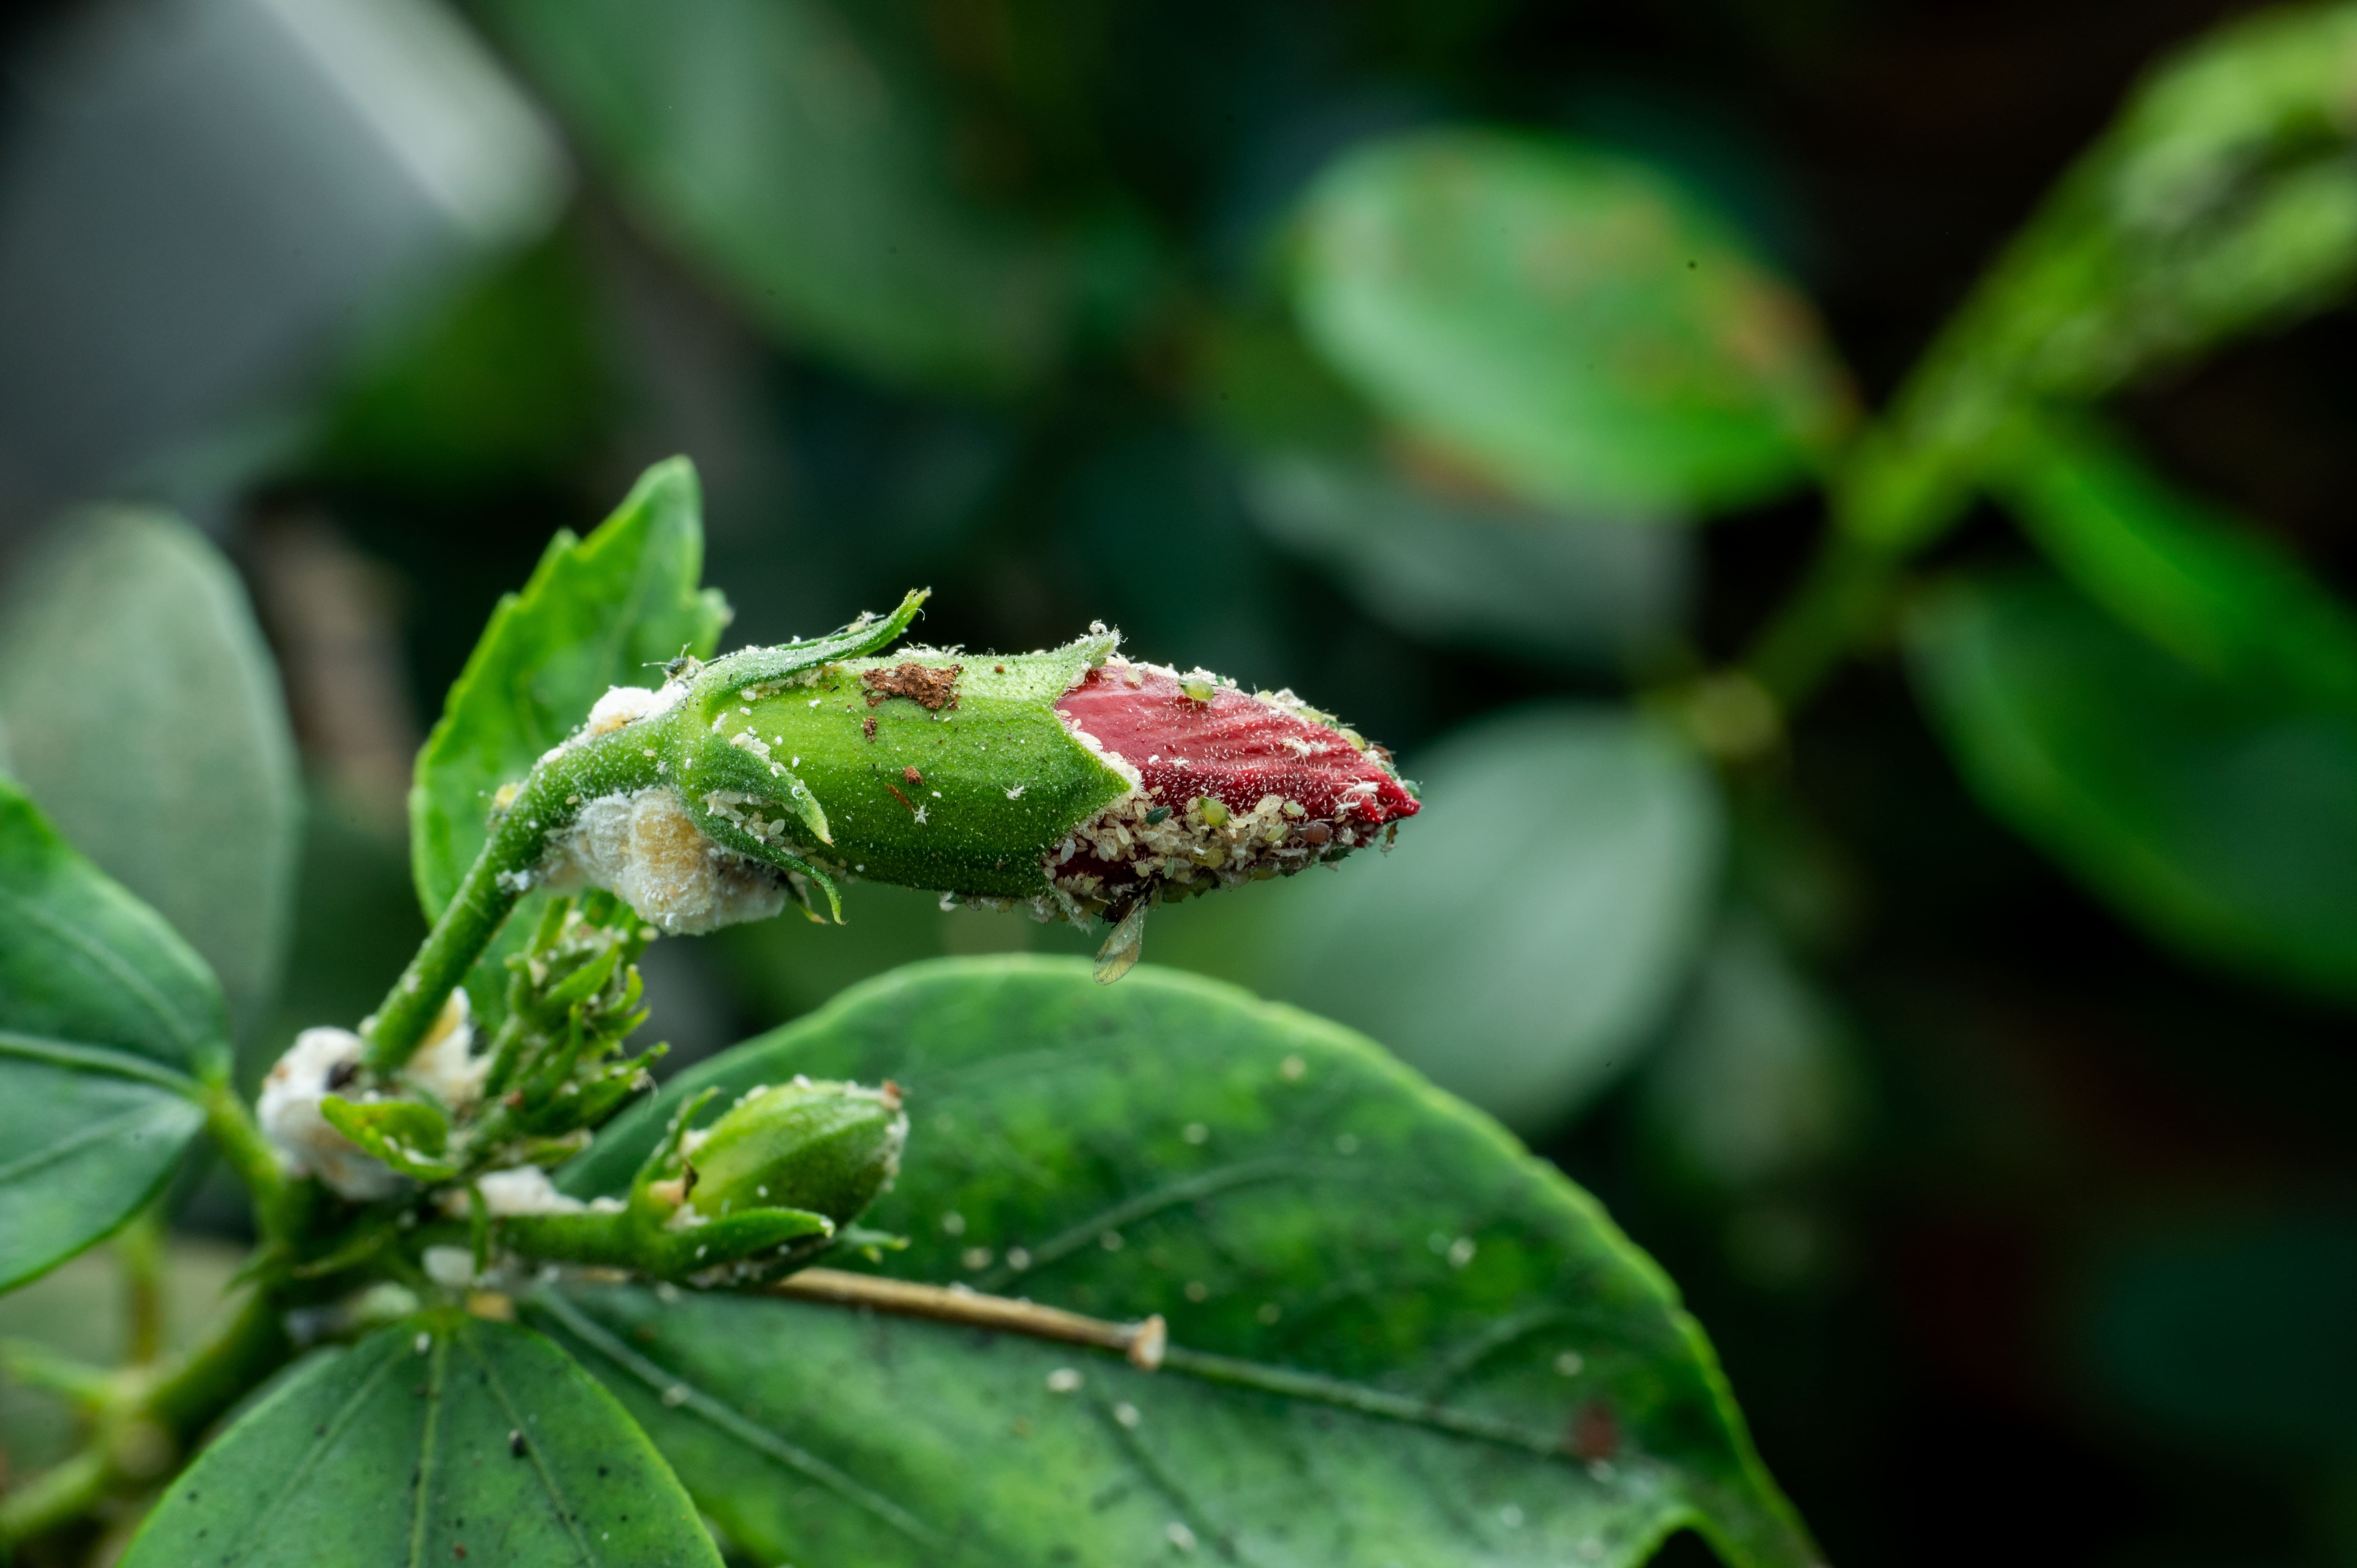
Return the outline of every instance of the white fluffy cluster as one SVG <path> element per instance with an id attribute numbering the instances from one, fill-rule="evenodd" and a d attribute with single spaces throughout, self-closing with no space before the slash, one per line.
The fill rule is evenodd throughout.
<path id="1" fill-rule="evenodd" d="M 261 1127 L 291 1176 L 314 1176 L 342 1196 L 362 1202 L 392 1196 L 404 1178 L 352 1144 L 326 1122 L 319 1106 L 328 1094 L 339 1092 L 358 1073 L 365 1044 L 356 1033 L 341 1028 L 318 1027 L 304 1030 L 266 1076 L 256 1109 Z"/>
<path id="2" fill-rule="evenodd" d="M 359 1079 L 366 1042 L 353 1031 L 334 1027 L 305 1029 L 265 1077 L 256 1111 L 261 1128 L 292 1176 L 314 1176 L 340 1195 L 359 1202 L 393 1196 L 405 1179 L 353 1144 L 327 1122 L 320 1109 L 326 1095 L 342 1093 Z M 466 993 L 455 990 L 404 1075 L 456 1112 L 469 1108 L 479 1099 L 490 1058 L 472 1055 L 473 1032 Z"/>
<path id="3" fill-rule="evenodd" d="M 782 911 L 788 889 L 781 872 L 728 850 L 706 835 L 669 788 L 660 785 L 632 793 L 619 793 L 586 802 L 566 832 L 554 836 L 540 871 L 540 884 L 559 892 L 591 886 L 613 892 L 646 920 L 670 934 L 700 934 L 737 923 L 768 918 Z"/>

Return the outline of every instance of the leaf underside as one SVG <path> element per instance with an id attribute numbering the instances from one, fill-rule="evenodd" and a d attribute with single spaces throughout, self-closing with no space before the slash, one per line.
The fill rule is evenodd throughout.
<path id="1" fill-rule="evenodd" d="M 612 1399 L 564 1354 L 530 1329 L 440 1313 L 383 1329 L 349 1350 L 324 1352 L 299 1365 L 199 1457 L 158 1504 L 124 1559 L 125 1568 L 368 1567 L 473 1563 L 506 1568 L 612 1563 L 618 1568 L 718 1568 L 719 1560 L 690 1502 L 662 1461 Z"/>
<path id="2" fill-rule="evenodd" d="M 867 1221 L 912 1239 L 880 1267 L 897 1277 L 974 1286 L 1117 1320 L 1163 1314 L 1176 1348 L 1159 1373 L 1067 1347 L 740 1295 L 673 1301 L 626 1285 L 544 1298 L 529 1308 L 632 1407 L 709 1512 L 759 1555 L 809 1564 L 1154 1561 L 1188 1542 L 1253 1563 L 1460 1563 L 1473 1542 L 1495 1563 L 1638 1563 L 1673 1529 L 1700 1528 L 1736 1565 L 1812 1563 L 1814 1552 L 1753 1455 L 1706 1343 L 1662 1276 L 1583 1193 L 1350 1031 L 1213 983 L 1146 967 L 1106 989 L 1075 961 L 1002 959 L 915 965 L 701 1068 L 608 1134 L 568 1179 L 579 1192 L 617 1187 L 678 1096 L 711 1085 L 730 1092 L 799 1073 L 901 1084 L 914 1124 L 902 1177 Z"/>

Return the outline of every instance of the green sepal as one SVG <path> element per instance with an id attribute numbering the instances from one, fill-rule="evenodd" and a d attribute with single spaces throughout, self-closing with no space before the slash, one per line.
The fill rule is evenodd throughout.
<path id="1" fill-rule="evenodd" d="M 798 677 L 832 660 L 874 653 L 907 632 L 931 590 L 910 590 L 894 611 L 880 619 L 864 617 L 841 630 L 825 637 L 766 647 L 747 649 L 705 664 L 696 676 L 697 694 L 726 701 L 750 686 Z"/>
<path id="2" fill-rule="evenodd" d="M 1066 833 L 1129 789 L 1129 781 L 1068 730 L 1054 703 L 1114 650 L 1116 636 L 1100 630 L 1057 649 L 1016 655 L 967 655 L 916 648 L 874 658 L 845 655 L 804 667 L 791 683 L 704 684 L 663 723 L 673 725 L 680 800 L 702 829 L 730 849 L 819 882 L 839 874 L 974 897 L 1023 900 L 1053 897 L 1044 863 Z M 877 693 L 862 677 L 905 662 L 957 667 L 954 703 L 931 709 L 907 696 Z M 824 841 L 811 829 L 813 811 L 829 828 Z"/>
<path id="3" fill-rule="evenodd" d="M 447 1181 L 458 1174 L 459 1165 L 443 1157 L 449 1144 L 449 1123 L 442 1111 L 416 1100 L 354 1101 L 330 1094 L 321 1101 L 321 1115 L 330 1125 L 367 1153 L 401 1174 L 424 1182 Z"/>

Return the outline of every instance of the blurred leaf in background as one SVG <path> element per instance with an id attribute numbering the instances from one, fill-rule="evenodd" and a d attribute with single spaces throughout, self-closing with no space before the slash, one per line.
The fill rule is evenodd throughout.
<path id="1" fill-rule="evenodd" d="M 1926 700 L 1975 790 L 1994 810 L 2150 931 L 2201 956 L 2345 1001 L 2357 997 L 2357 707 L 2316 704 L 2279 680 L 2209 675 L 2108 618 L 2073 589 L 2046 575 L 2016 574 L 1962 582 L 1927 605 L 1914 620 L 1914 670 Z"/>
<path id="2" fill-rule="evenodd" d="M 242 584 L 210 544 L 175 518 L 141 510 L 100 510 L 70 515 L 16 575 L 0 618 L 0 704 L 13 771 L 66 839 L 169 920 L 219 976 L 237 1031 L 252 1031 L 274 999 L 285 953 L 301 822 L 300 789 L 282 688 Z"/>
<path id="3" fill-rule="evenodd" d="M 1858 534 L 1894 544 L 1919 539 L 1956 519 L 1993 444 L 2018 414 L 2048 403 L 2087 403 L 2235 337 L 2276 326 L 2334 302 L 2357 276 L 2357 162 L 2350 155 L 2357 121 L 2348 83 L 2357 72 L 2357 8 L 2324 5 L 2267 10 L 2201 38 L 2152 72 L 2111 126 L 2073 165 L 1927 349 L 1842 489 L 1845 522 Z"/>
<path id="4" fill-rule="evenodd" d="M 494 0 L 483 9 L 649 226 L 787 342 L 803 343 L 888 381 L 1000 393 L 1035 380 L 1057 355 L 1069 325 L 1071 262 L 1062 242 L 1046 228 L 985 210 L 959 192 L 948 155 L 952 143 L 921 61 L 897 49 L 878 14 L 813 0 L 724 0 L 654 10 L 622 0 Z"/>
<path id="5" fill-rule="evenodd" d="M 454 291 L 423 321 L 409 320 L 358 352 L 327 413 L 311 460 L 319 474 L 342 483 L 447 492 L 559 481 L 595 453 L 613 401 L 615 371 L 602 338 L 595 286 L 577 231 L 561 229 L 554 236 L 499 263 Z"/>
<path id="6" fill-rule="evenodd" d="M 1823 1282 L 1840 1244 L 1824 1199 L 1831 1179 L 1857 1144 L 1869 1112 L 1857 1043 L 1828 996 L 1803 972 L 1765 918 L 1740 907 L 1726 915 L 1660 1047 L 1645 1066 L 1639 1087 L 1639 1115 L 1653 1162 L 1698 1210 L 1722 1216 L 1725 1259 L 1738 1280 L 1773 1291 Z"/>
<path id="7" fill-rule="evenodd" d="M 2008 437 L 1994 487 L 2048 558 L 2090 598 L 2190 665 L 2214 676 L 2286 686 L 2325 704 L 2357 704 L 2357 615 L 2289 553 L 2250 525 L 2179 490 L 2146 466 L 2131 447 L 2090 423 L 2056 416 L 2028 423 Z"/>
<path id="8" fill-rule="evenodd" d="M 1299 215 L 1293 295 L 1308 338 L 1410 438 L 1429 443 L 1527 499 L 1584 512 L 1690 517 L 1775 494 L 1818 470 L 1850 419 L 1848 394 L 1805 300 L 1749 255 L 1735 231 L 1647 165 L 1597 150 L 1490 132 L 1448 128 L 1377 143 L 1350 153 L 1317 180 Z"/>
<path id="9" fill-rule="evenodd" d="M 1247 495 L 1253 516 L 1273 540 L 1333 575 L 1372 614 L 1408 635 L 1437 643 L 1538 657 L 1577 668 L 1630 666 L 1663 650 L 1684 618 L 1693 557 L 1687 531 L 1569 517 L 1489 495 L 1441 492 L 1376 463 L 1298 454 L 1265 460 L 1250 476 Z"/>

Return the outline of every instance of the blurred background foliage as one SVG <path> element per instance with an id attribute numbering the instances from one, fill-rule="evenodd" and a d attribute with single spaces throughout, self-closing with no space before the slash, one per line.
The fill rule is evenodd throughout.
<path id="1" fill-rule="evenodd" d="M 410 757 L 498 595 L 522 583 L 554 528 L 590 526 L 647 462 L 683 450 L 699 464 L 732 643 L 813 632 L 930 584 L 929 640 L 1028 649 L 1106 619 L 1144 656 L 1297 690 L 1396 749 L 1429 808 L 1390 856 L 1157 913 L 1146 953 L 1348 1021 L 1507 1122 L 1596 1192 L 1680 1281 L 1719 1344 L 1770 1461 L 1836 1562 L 2357 1563 L 2357 1075 L 2348 1008 L 2357 998 L 2357 8 L 2251 13 L 2215 1 L 1688 0 L 1645 9 L 1489 0 L 1115 7 L 1039 0 L 46 0 L 8 13 L 0 123 L 0 748 L 59 825 L 181 927 L 224 976 L 255 1073 L 300 1025 L 357 1018 L 422 934 L 402 835 Z M 654 1031 L 689 1061 L 895 964 L 937 952 L 1092 949 L 1095 936 L 857 886 L 839 930 L 777 921 L 650 951 Z M 55 1425 L 29 1394 L 0 1391 L 0 1434 L 28 1466 Z M 77 1323 L 84 1270 L 0 1309 Z M 191 1190 L 189 1227 L 234 1228 L 234 1205 Z M 130 771 L 84 739 L 93 703 L 114 724 Z"/>

